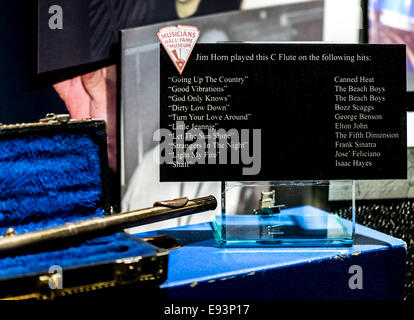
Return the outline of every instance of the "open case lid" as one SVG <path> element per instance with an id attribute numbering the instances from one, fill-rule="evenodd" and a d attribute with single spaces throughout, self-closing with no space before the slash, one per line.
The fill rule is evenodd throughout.
<path id="1" fill-rule="evenodd" d="M 50 115 L 38 123 L 7 125 L 0 126 L 0 236 L 9 228 L 14 228 L 17 233 L 24 233 L 56 226 L 65 223 L 101 216 L 106 212 L 110 212 L 111 204 L 108 192 L 108 170 L 106 125 L 104 121 L 88 119 L 78 121 L 70 120 L 69 116 Z"/>

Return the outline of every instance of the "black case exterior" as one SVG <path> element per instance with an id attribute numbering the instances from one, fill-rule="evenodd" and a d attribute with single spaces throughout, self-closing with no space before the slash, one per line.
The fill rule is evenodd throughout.
<path id="1" fill-rule="evenodd" d="M 0 299 L 14 300 L 31 299 L 52 299 L 59 297 L 99 292 L 103 293 L 108 292 L 116 288 L 117 296 L 122 288 L 137 290 L 141 288 L 146 290 L 155 289 L 166 280 L 168 267 L 168 250 L 162 249 L 125 233 L 125 236 L 135 241 L 140 245 L 153 246 L 154 254 L 145 256 L 129 257 L 109 262 L 70 268 L 65 268 L 62 279 L 62 289 L 52 289 L 54 283 L 59 283 L 59 273 L 38 273 L 20 277 L 0 280 Z M 9 125 L 0 125 L 0 137 L 12 138 L 37 134 L 55 134 L 73 132 L 92 133 L 93 138 L 100 149 L 102 187 L 105 213 L 110 215 L 113 209 L 109 190 L 107 144 L 106 126 L 105 121 L 89 119 L 75 121 L 55 115 L 50 115 L 36 123 Z"/>

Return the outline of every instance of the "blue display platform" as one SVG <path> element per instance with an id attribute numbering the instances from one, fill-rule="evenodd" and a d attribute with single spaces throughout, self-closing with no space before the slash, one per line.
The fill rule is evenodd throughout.
<path id="1" fill-rule="evenodd" d="M 406 245 L 403 241 L 357 224 L 355 244 L 350 248 L 275 248 L 267 247 L 219 248 L 213 237 L 209 223 L 177 228 L 137 234 L 141 237 L 165 234 L 173 237 L 183 246 L 179 249 L 170 251 L 168 279 L 161 287 L 167 294 L 168 298 L 174 300 L 217 300 L 226 299 L 237 300 L 241 299 L 256 300 L 280 299 L 309 300 L 328 299 L 332 300 L 353 299 L 402 299 L 405 276 Z M 352 266 L 362 271 L 362 289 L 351 289 L 349 283 L 355 272 Z"/>

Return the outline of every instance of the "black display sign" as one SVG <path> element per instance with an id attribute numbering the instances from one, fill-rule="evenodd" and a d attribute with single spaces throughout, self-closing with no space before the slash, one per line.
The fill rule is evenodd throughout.
<path id="1" fill-rule="evenodd" d="M 164 48 L 160 48 L 161 75 L 160 86 L 161 129 L 159 138 L 161 150 L 160 181 L 259 181 L 284 180 L 375 179 L 405 179 L 407 174 L 406 111 L 406 65 L 405 45 L 327 44 L 272 44 L 230 43 L 226 44 L 197 44 L 194 49 L 181 76 Z"/>

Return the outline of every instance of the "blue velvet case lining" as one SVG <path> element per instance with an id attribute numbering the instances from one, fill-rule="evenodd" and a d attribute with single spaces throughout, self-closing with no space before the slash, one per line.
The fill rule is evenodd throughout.
<path id="1" fill-rule="evenodd" d="M 155 248 L 148 244 L 134 240 L 123 233 L 117 233 L 110 236 L 97 238 L 89 240 L 78 246 L 56 251 L 31 254 L 23 256 L 0 258 L 0 279 L 14 278 L 18 276 L 41 273 L 47 273 L 50 267 L 54 265 L 59 265 L 64 269 L 70 267 L 75 267 L 100 263 L 111 262 L 118 259 L 141 256 L 150 255 L 155 253 Z"/>
<path id="2" fill-rule="evenodd" d="M 48 136 L 35 135 L 9 139 L 4 136 L 0 137 L 0 235 L 11 227 L 19 234 L 61 225 L 67 222 L 72 222 L 104 215 L 104 206 L 101 175 L 101 162 L 99 152 L 99 147 L 89 134 L 73 133 L 62 133 Z M 155 249 L 151 246 L 137 242 L 120 233 L 115 235 L 89 240 L 79 246 L 57 251 L 40 253 L 16 257 L 0 258 L 0 278 L 8 278 L 31 273 L 46 272 L 51 265 L 60 265 L 64 267 L 69 267 L 109 261 L 126 257 L 132 257 L 154 253 Z"/>
<path id="3" fill-rule="evenodd" d="M 10 140 L 0 139 L 0 234 L 10 227 L 14 227 L 18 234 L 54 226 L 70 221 L 76 221 L 85 217 L 90 217 L 103 214 L 103 200 L 99 148 L 87 134 L 58 134 L 50 137 L 36 136 L 24 137 Z"/>

